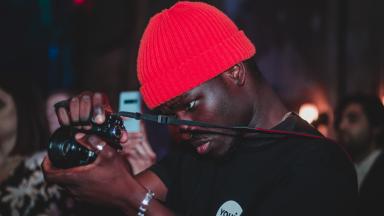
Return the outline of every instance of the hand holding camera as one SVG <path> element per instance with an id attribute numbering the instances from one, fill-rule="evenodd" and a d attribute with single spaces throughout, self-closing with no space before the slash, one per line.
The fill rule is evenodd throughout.
<path id="1" fill-rule="evenodd" d="M 63 126 L 54 132 L 50 138 L 48 146 L 48 155 L 54 166 L 61 168 L 67 168 L 84 165 L 91 163 L 96 159 L 97 153 L 88 149 L 77 142 L 75 138 L 76 133 L 82 132 L 88 134 L 93 134 L 97 135 L 106 140 L 108 144 L 112 147 L 116 149 L 121 150 L 120 140 L 124 127 L 122 119 L 118 116 L 113 114 L 106 114 L 106 121 L 100 125 L 95 123 L 91 123 L 91 128 L 88 130 L 83 129 L 79 129 L 74 126 Z"/>
<path id="2" fill-rule="evenodd" d="M 79 97 L 76 97 L 68 101 L 59 102 L 56 106 L 56 111 L 62 127 L 53 133 L 50 139 L 48 147 L 48 155 L 54 166 L 58 168 L 67 168 L 84 165 L 91 163 L 96 159 L 97 153 L 83 146 L 77 142 L 76 136 L 78 138 L 84 136 L 84 134 L 93 134 L 98 136 L 104 140 L 112 147 L 118 150 L 121 150 L 120 140 L 123 134 L 124 126 L 122 119 L 119 116 L 112 114 L 108 104 L 102 101 L 106 99 L 99 93 L 94 94 L 91 102 L 91 96 L 87 93 Z M 90 118 L 91 114 L 91 104 L 94 109 L 92 118 Z M 102 146 L 98 146 L 97 150 L 101 150 Z"/>
<path id="3" fill-rule="evenodd" d="M 136 182 L 132 174 L 132 169 L 130 165 L 122 154 L 118 153 L 111 143 L 115 142 L 118 144 L 128 142 L 128 134 L 123 128 L 119 119 L 111 115 L 112 111 L 106 98 L 98 93 L 93 94 L 88 92 L 84 93 L 71 99 L 67 107 L 60 107 L 56 110 L 58 118 L 63 127 L 52 137 L 51 142 L 57 142 L 50 151 L 53 151 L 54 157 L 51 156 L 45 158 L 42 164 L 42 167 L 46 181 L 58 184 L 69 191 L 74 196 L 81 200 L 85 200 L 96 203 L 101 203 L 123 209 L 126 203 L 118 202 L 120 199 L 115 199 L 112 197 L 125 197 L 121 199 L 129 199 L 128 195 L 144 189 Z M 66 154 L 61 155 L 54 151 L 72 154 L 82 152 L 88 152 L 88 160 L 80 161 L 84 159 L 76 154 L 70 156 L 78 160 L 73 160 Z M 64 161 L 55 162 L 55 158 L 58 154 Z M 70 148 L 81 148 L 76 150 Z M 88 119 L 92 119 L 91 124 Z"/>

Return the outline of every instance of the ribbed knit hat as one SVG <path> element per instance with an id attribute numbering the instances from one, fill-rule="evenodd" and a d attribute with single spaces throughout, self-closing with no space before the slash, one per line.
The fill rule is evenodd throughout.
<path id="1" fill-rule="evenodd" d="M 166 9 L 152 17 L 141 39 L 137 62 L 137 68 L 138 78 L 141 84 L 140 91 L 147 106 L 151 109 L 155 108 L 163 103 L 172 99 L 215 77 L 236 64 L 253 56 L 256 51 L 254 46 L 244 33 L 238 29 L 236 25 L 222 12 L 216 8 L 205 3 L 181 1 L 172 6 L 170 9 Z"/>

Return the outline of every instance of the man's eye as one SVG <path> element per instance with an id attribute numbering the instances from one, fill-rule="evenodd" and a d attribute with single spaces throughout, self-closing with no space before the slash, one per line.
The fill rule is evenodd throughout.
<path id="1" fill-rule="evenodd" d="M 193 111 L 196 107 L 196 100 L 192 100 L 194 101 L 189 102 L 186 106 L 185 110 L 188 112 L 189 112 Z"/>

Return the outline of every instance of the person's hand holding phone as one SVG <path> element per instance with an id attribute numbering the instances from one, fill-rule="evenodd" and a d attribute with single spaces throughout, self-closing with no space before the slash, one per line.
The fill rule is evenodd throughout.
<path id="1" fill-rule="evenodd" d="M 140 123 L 140 132 L 128 132 L 128 138 L 126 142 L 121 144 L 123 148 L 122 153 L 124 155 L 131 165 L 132 171 L 134 175 L 135 175 L 147 169 L 156 162 L 156 155 L 152 149 L 148 141 L 145 128 L 143 123 Z"/>
<path id="2" fill-rule="evenodd" d="M 131 165 L 133 174 L 135 175 L 150 167 L 150 166 L 156 162 L 156 155 L 152 149 L 148 141 L 147 136 L 143 122 L 133 119 L 128 118 L 124 118 L 124 125 L 128 133 L 128 137 L 127 142 L 121 144 L 123 148 L 122 153 L 124 155 Z M 141 97 L 139 91 L 126 91 L 120 93 L 119 106 L 119 111 L 136 112 L 141 112 Z"/>

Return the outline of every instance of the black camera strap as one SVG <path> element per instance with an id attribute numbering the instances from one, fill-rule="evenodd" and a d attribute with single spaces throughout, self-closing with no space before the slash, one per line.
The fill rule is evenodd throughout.
<path id="1" fill-rule="evenodd" d="M 117 113 L 118 116 L 122 116 L 135 119 L 137 120 L 141 120 L 153 122 L 160 124 L 171 125 L 176 125 L 180 126 L 182 125 L 191 126 L 195 126 L 203 128 L 221 129 L 233 131 L 237 132 L 237 134 L 255 134 L 255 133 L 259 134 L 272 135 L 273 137 L 280 136 L 291 136 L 311 138 L 318 139 L 325 139 L 324 137 L 320 136 L 303 133 L 297 132 L 279 130 L 275 130 L 259 128 L 252 128 L 244 126 L 232 126 L 234 127 L 228 126 L 218 125 L 205 122 L 186 120 L 179 119 L 173 116 L 161 115 L 146 114 L 135 112 L 128 112 L 122 111 Z M 69 105 L 69 100 L 65 100 L 55 104 L 55 108 L 56 110 L 61 107 L 68 109 Z M 82 123 L 72 123 L 73 126 L 86 125 L 86 123 Z"/>
<path id="2" fill-rule="evenodd" d="M 124 117 L 133 118 L 137 120 L 141 120 L 155 122 L 159 124 L 173 125 L 177 125 L 179 126 L 183 125 L 190 126 L 195 126 L 205 128 L 212 128 L 229 130 L 238 132 L 240 134 L 249 134 L 254 133 L 271 135 L 276 136 L 276 135 L 285 136 L 291 136 L 311 138 L 318 139 L 325 139 L 324 137 L 320 136 L 303 133 L 288 131 L 278 130 L 274 130 L 259 128 L 253 128 L 242 126 L 225 126 L 208 123 L 204 122 L 178 119 L 172 116 L 160 115 L 144 114 L 135 112 L 118 112 L 117 114 Z"/>

